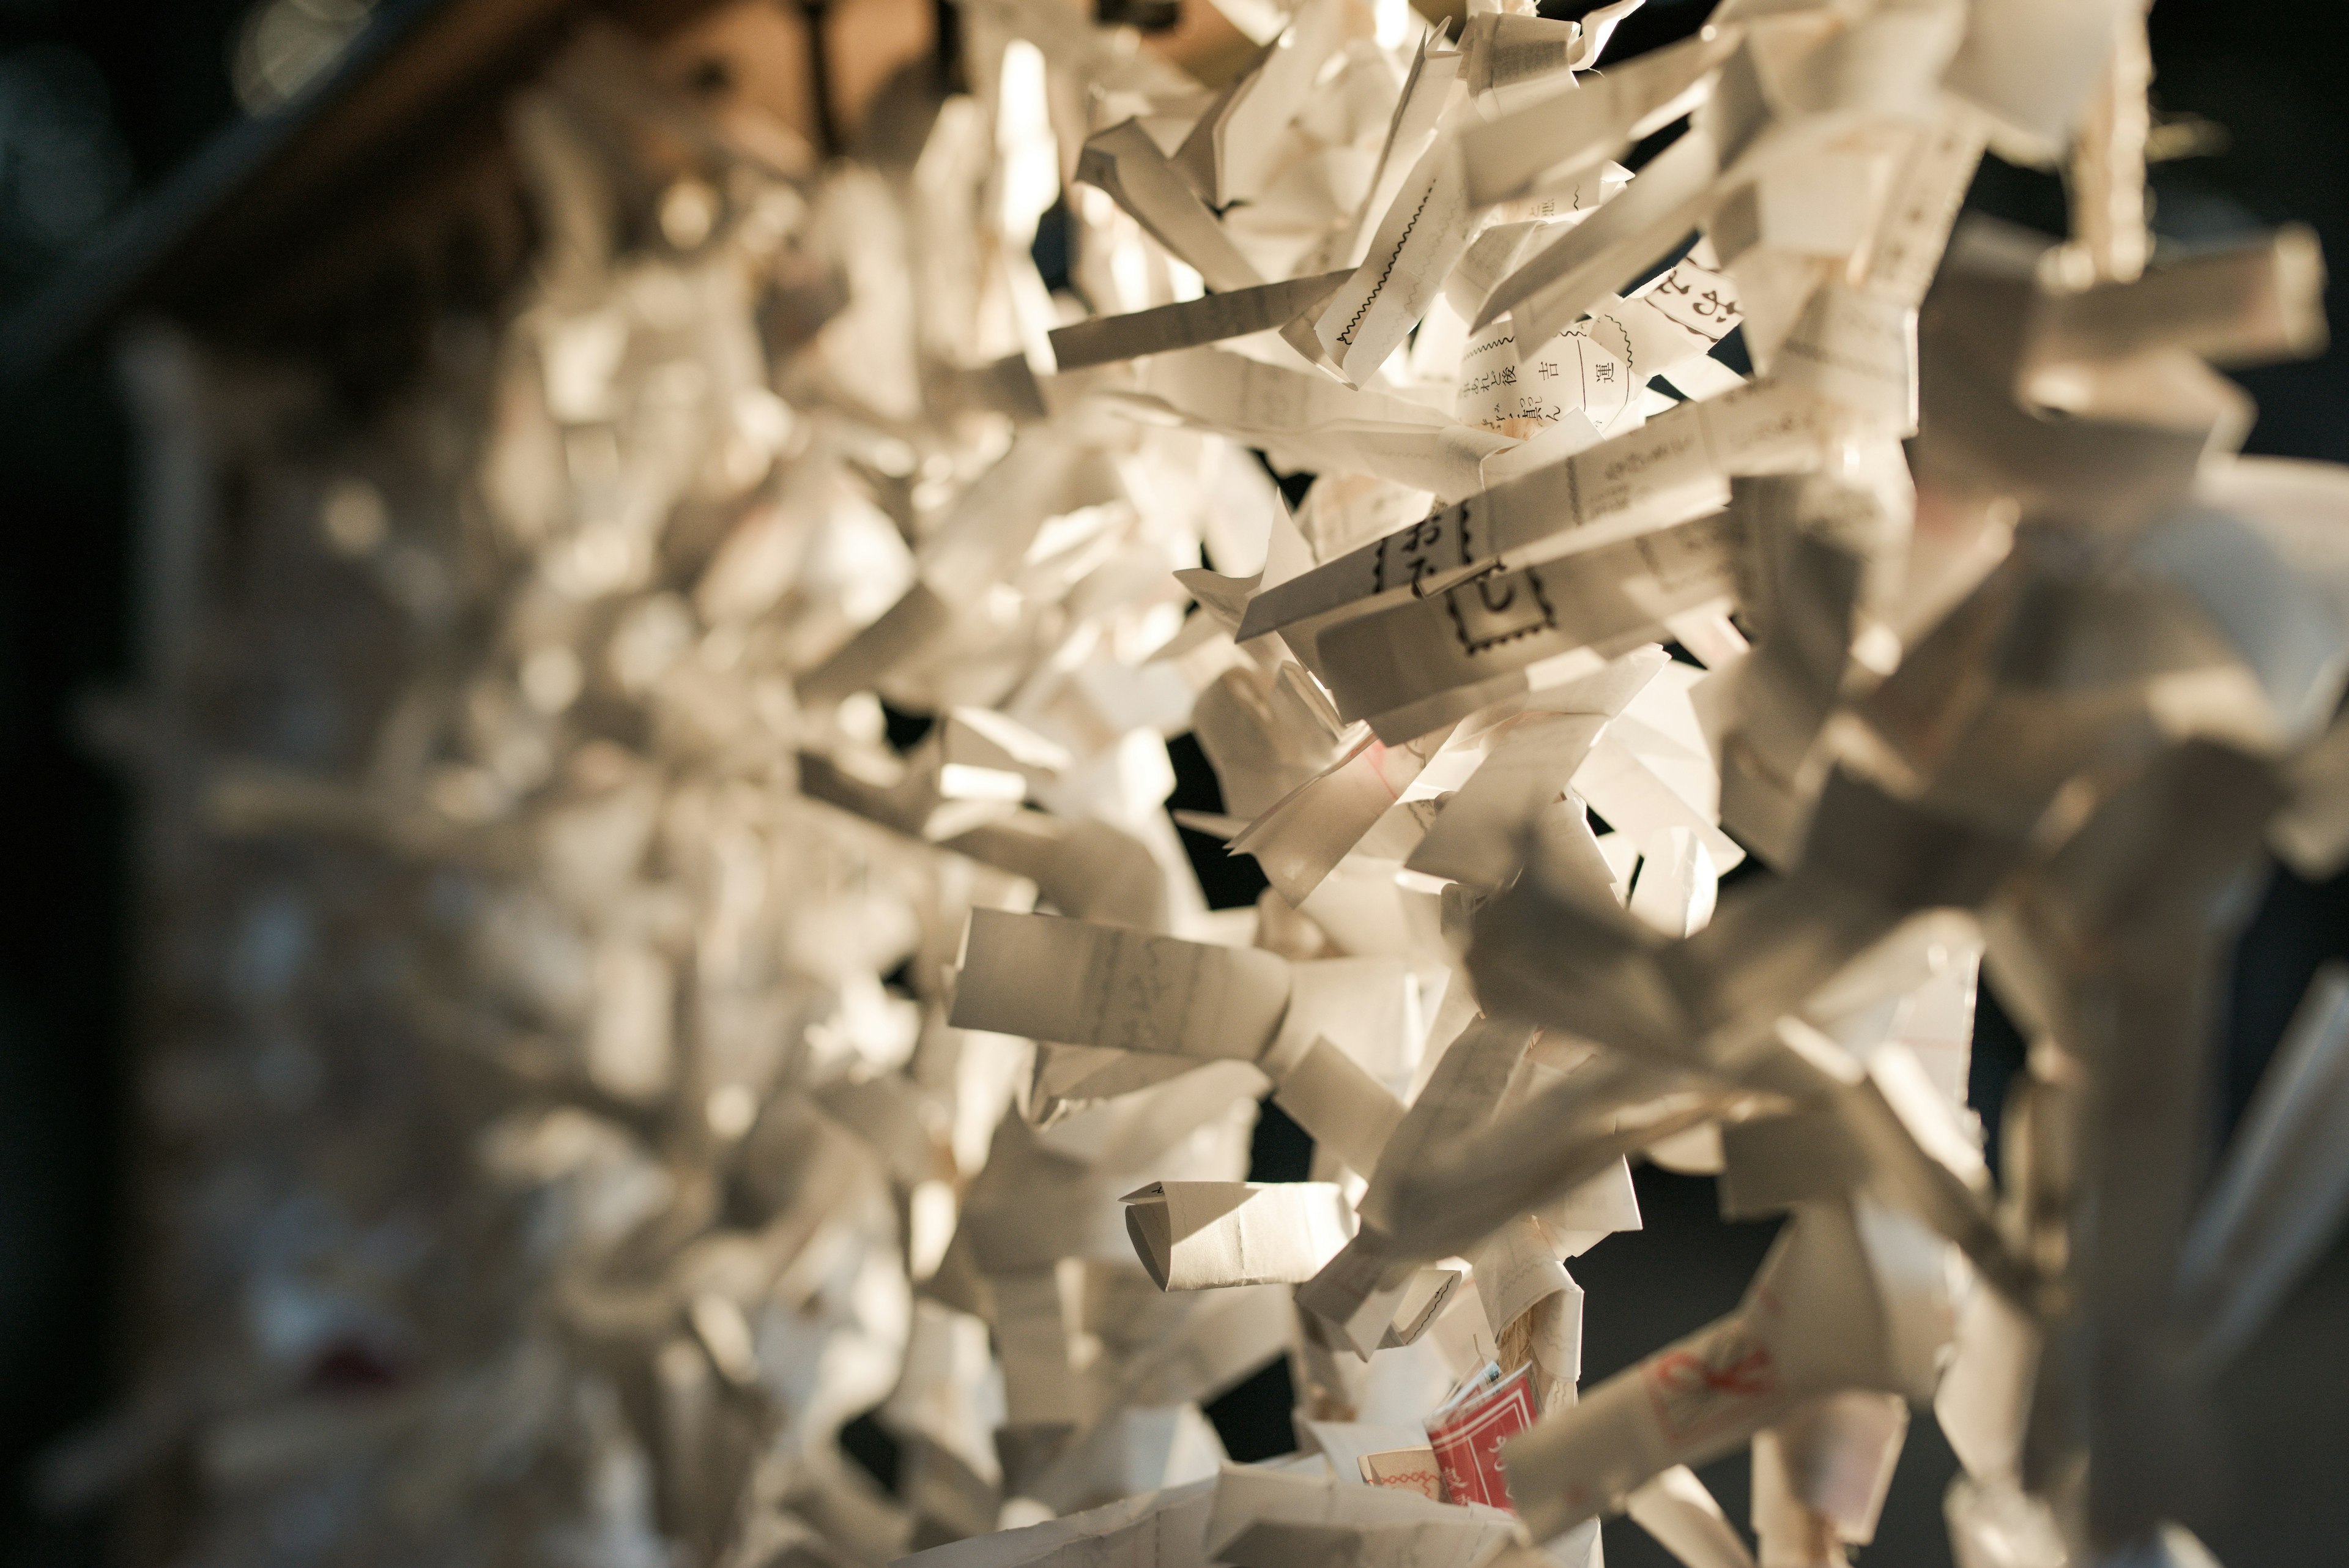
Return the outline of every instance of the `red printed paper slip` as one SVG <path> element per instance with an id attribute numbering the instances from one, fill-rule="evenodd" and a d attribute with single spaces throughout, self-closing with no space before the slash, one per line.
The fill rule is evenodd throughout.
<path id="1" fill-rule="evenodd" d="M 1769 1345 L 1737 1315 L 1654 1356 L 1642 1366 L 1641 1373 L 1661 1431 L 1674 1443 L 1701 1439 L 1717 1431 L 1739 1427 L 1747 1409 L 1779 1396 L 1781 1382 Z"/>
<path id="2" fill-rule="evenodd" d="M 1433 1449 L 1423 1447 L 1383 1451 L 1361 1455 L 1357 1461 L 1361 1479 L 1369 1485 L 1413 1491 L 1433 1501 L 1443 1501 L 1442 1484 Z"/>
<path id="3" fill-rule="evenodd" d="M 1536 1417 L 1530 1365 L 1521 1367 L 1487 1390 L 1438 1413 L 1426 1426 L 1443 1484 L 1445 1502 L 1477 1503 L 1513 1511 L 1499 1459 L 1500 1442 L 1531 1427 Z"/>

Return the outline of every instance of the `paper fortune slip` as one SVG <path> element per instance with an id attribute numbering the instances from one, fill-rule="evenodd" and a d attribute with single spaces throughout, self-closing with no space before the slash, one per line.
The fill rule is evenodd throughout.
<path id="1" fill-rule="evenodd" d="M 156 1376 L 39 1471 L 45 1506 L 135 1495 L 204 1562 L 564 1562 L 943 1568 L 1587 1568 L 1619 1514 L 1693 1568 L 1838 1563 L 1874 1538 L 1911 1423 L 1936 1422 L 1962 1468 L 1944 1520 L 1968 1568 L 2206 1563 L 2178 1519 L 2210 1517 L 2239 1362 L 2349 1216 L 2349 975 L 2320 971 L 2239 1126 L 2221 1138 L 2217 1005 L 2271 860 L 2319 882 L 2349 866 L 2349 471 L 2241 453 L 2258 410 L 2221 371 L 2321 348 L 2323 258 L 2301 227 L 2185 249 L 2150 232 L 2144 159 L 2192 129 L 2151 119 L 2145 6 L 2131 0 L 1736 0 L 1553 18 L 1497 0 L 1436 20 L 1382 0 L 1189 0 L 1172 31 L 1139 1 L 961 0 L 820 35 L 834 100 L 800 114 L 809 39 L 790 5 L 560 30 L 487 116 L 386 229 L 322 225 L 298 290 L 241 289 L 233 340 L 168 326 L 126 337 L 156 598 L 134 690 L 92 709 L 143 797 L 140 1194 Z M 1641 1165 L 1715 1178 L 1724 1214 L 1781 1226 L 1736 1308 L 1584 1388 L 1582 1255 L 1636 1245 Z M 1960 214 L 1987 151 L 2063 175 L 2064 239 Z M 1279 1362 L 1301 1452 L 1236 1465 L 1207 1411 Z M 1970 1055 L 1984 983 L 2032 1044 L 1986 1148 Z M 1267 1103 L 1310 1140 L 1309 1181 L 1248 1180 Z M 1751 1512 L 1731 1520 L 1695 1473 L 1729 1456 L 1751 1467 Z M 293 161 L 352 182 L 326 109 Z M 899 1457 L 887 1488 L 859 1464 L 879 1428 Z"/>
<path id="2" fill-rule="evenodd" d="M 1511 1507 L 1501 1456 L 1501 1443 L 1533 1425 L 1536 1416 L 1532 1366 L 1525 1366 L 1487 1384 L 1480 1379 L 1430 1417 L 1425 1425 L 1444 1501 L 1503 1508 Z"/>
<path id="3" fill-rule="evenodd" d="M 1164 1290 L 1178 1291 L 1235 1285 L 1301 1283 L 1312 1278 L 1350 1240 L 1353 1219 L 1340 1189 L 1330 1183 L 1156 1182 L 1123 1197 L 1126 1226 L 1149 1276 Z"/>
<path id="4" fill-rule="evenodd" d="M 1361 1477 L 1366 1484 L 1413 1491 L 1434 1501 L 1444 1501 L 1444 1482 L 1433 1448 L 1420 1447 L 1362 1454 L 1357 1461 Z"/>

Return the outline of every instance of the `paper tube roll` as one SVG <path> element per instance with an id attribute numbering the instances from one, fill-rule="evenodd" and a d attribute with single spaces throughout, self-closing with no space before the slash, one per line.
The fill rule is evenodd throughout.
<path id="1" fill-rule="evenodd" d="M 1296 1284 L 1309 1280 L 1345 1246 L 1354 1229 L 1353 1216 L 1340 1187 L 1330 1183 L 1154 1182 L 1125 1197 L 1126 1224 L 1140 1260 L 1161 1290 L 1181 1291 L 1268 1283 Z"/>

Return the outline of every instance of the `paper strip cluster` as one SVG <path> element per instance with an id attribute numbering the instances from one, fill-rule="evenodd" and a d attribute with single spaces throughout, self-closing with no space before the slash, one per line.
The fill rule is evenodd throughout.
<path id="1" fill-rule="evenodd" d="M 2241 1128 L 2210 1147 L 2220 985 L 2269 856 L 2314 876 L 2349 863 L 2349 475 L 2237 455 L 2250 406 L 2212 368 L 2311 351 L 2322 266 L 2297 230 L 2169 257 L 2144 234 L 2142 16 L 2126 0 L 1725 0 L 1693 37 L 1614 60 L 1623 0 L 1571 23 L 1475 1 L 1441 26 L 1389 0 L 1226 6 L 1254 47 L 1211 82 L 1049 0 L 963 0 L 963 78 L 872 159 L 792 173 L 768 132 L 666 97 L 608 36 L 582 42 L 511 109 L 537 236 L 532 284 L 490 319 L 447 318 L 419 376 L 368 402 L 312 372 L 150 342 L 133 358 L 156 465 L 157 664 L 143 727 L 157 1044 L 141 1094 L 160 1155 L 158 1349 L 147 1399 L 59 1465 L 67 1489 L 182 1455 L 192 1563 L 854 1564 L 1596 1565 L 1599 1519 L 1624 1512 L 1693 1568 L 1757 1561 L 1690 1468 L 1751 1446 L 1759 1563 L 1827 1568 L 1870 1537 L 1913 1410 L 1939 1422 L 1965 1466 L 1947 1511 L 1963 1568 L 2207 1562 L 2177 1524 L 2206 1472 L 2199 1403 L 2349 1204 L 2349 978 L 2321 977 Z M 1716 1175 L 1725 1214 L 1787 1218 L 1735 1313 L 1583 1390 L 1576 1255 L 1640 1224 L 1628 1161 Z M 2063 244 L 1956 215 L 1982 153 L 2069 165 L 2080 234 Z M 1255 907 L 1210 909 L 1165 803 L 1182 735 L 1213 764 L 1223 806 L 1185 816 L 1269 880 Z M 1982 970 L 2031 1042 L 1992 1179 L 1966 1087 Z M 1286 1356 L 1300 1453 L 1233 1466 L 1200 1406 Z M 1249 1133 L 1267 1096 L 1314 1138 L 1312 1181 L 1248 1184 Z M 1503 1497 L 1448 1501 L 1433 1474 L 1477 1474 L 1487 1381 L 1537 1413 L 1495 1428 Z M 1057 293 L 1032 259 L 1048 214 L 1071 260 Z M 889 1440 L 894 1489 L 844 1457 Z"/>

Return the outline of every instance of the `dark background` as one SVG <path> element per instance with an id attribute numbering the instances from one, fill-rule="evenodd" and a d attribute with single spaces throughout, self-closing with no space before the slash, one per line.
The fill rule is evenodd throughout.
<path id="1" fill-rule="evenodd" d="M 29 1504 L 28 1461 L 120 1395 L 116 1254 L 130 1080 L 126 1063 L 126 794 L 77 737 L 79 704 L 125 682 L 130 665 L 129 450 L 111 369 L 101 352 L 85 351 L 24 381 L 13 365 L 0 379 L 0 1568 L 90 1563 L 102 1558 L 101 1521 L 44 1518 Z M 0 0 L 0 314 L 238 117 L 227 62 L 244 7 L 235 0 Z M 2258 5 L 2161 0 L 2152 13 L 2158 111 L 2198 120 L 2197 153 L 2156 168 L 2157 232 L 2189 245 L 2291 219 L 2312 223 L 2333 258 L 2349 257 L 2349 102 L 2341 77 L 2349 8 L 2318 0 Z M 2233 1459 L 2226 1507 L 2197 1527 L 2230 1568 L 2279 1568 L 2349 1561 L 2349 1492 L 2333 1474 L 2349 1450 L 2349 1254 L 2336 1249 L 2226 1385 L 2220 1411 Z M 1586 1376 L 1595 1381 L 1732 1304 L 1768 1239 L 1768 1226 L 1720 1227 L 1708 1183 L 1641 1171 L 1647 1231 L 1609 1241 L 1574 1266 L 1588 1295 Z M 2349 889 L 2278 877 L 2242 948 L 2227 1070 L 2230 1113 L 2240 1106 L 2316 962 L 2349 953 Z M 2261 408 L 2252 452 L 2349 461 L 2349 361 L 2337 353 L 2241 377 Z M 1948 1563 L 1939 1498 L 1954 1464 L 1929 1417 L 1916 1421 L 1880 1537 L 1861 1559 L 1909 1566 Z M 1288 1448 L 1286 1373 L 1276 1367 L 1214 1409 L 1236 1458 Z M 1976 186 L 1973 205 L 2059 233 L 2062 192 L 2052 178 L 1991 164 Z M 1691 30 L 1712 0 L 1651 0 L 1609 50 L 1616 58 Z M 1985 1017 L 1976 1084 L 1987 1115 L 2018 1046 L 2001 1019 Z M 1303 1136 L 1270 1118 L 1257 1141 L 1261 1175 L 1302 1176 Z M 1610 1524 L 1607 1548 L 1617 1568 L 1667 1560 L 1634 1529 Z M 1746 1496 L 1742 1455 L 1706 1477 L 1741 1522 Z M 1183 805 L 1209 805 L 1213 779 L 1186 765 Z M 1550 0 L 1544 14 L 1573 16 L 1588 6 Z M 2330 314 L 2349 323 L 2337 284 Z"/>

